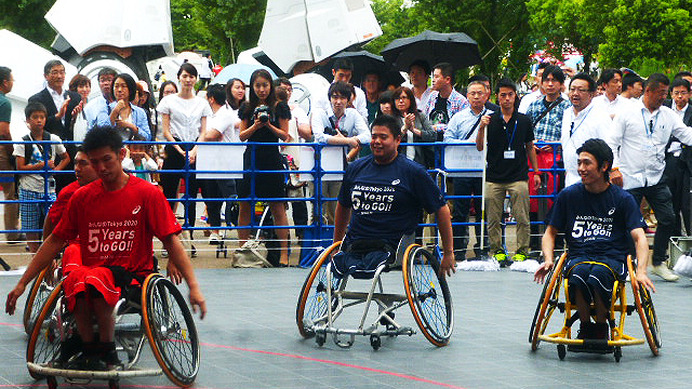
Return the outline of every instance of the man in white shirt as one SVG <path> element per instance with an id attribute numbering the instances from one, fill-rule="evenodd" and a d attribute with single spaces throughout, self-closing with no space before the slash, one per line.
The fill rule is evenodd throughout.
<path id="1" fill-rule="evenodd" d="M 432 92 L 432 88 L 428 85 L 430 72 L 431 72 L 430 65 L 426 62 L 422 60 L 416 60 L 409 67 L 408 74 L 416 102 L 416 106 L 421 108 L 425 107 Z"/>
<path id="2" fill-rule="evenodd" d="M 673 235 L 678 236 L 682 235 L 682 226 L 684 221 L 686 235 L 692 234 L 690 203 L 690 177 L 692 173 L 692 149 L 680 143 L 676 138 L 672 137 L 666 151 L 666 165 L 664 173 L 664 178 L 672 194 L 673 200 L 673 209 L 675 216 L 675 224 Z M 689 81 L 681 77 L 675 79 L 671 85 L 671 91 L 672 101 L 663 103 L 682 118 L 683 122 L 688 126 L 692 124 L 692 107 L 689 103 L 691 88 Z"/>
<path id="3" fill-rule="evenodd" d="M 206 131 L 200 137 L 200 141 L 211 142 L 240 143 L 239 132 L 235 125 L 239 120 L 236 112 L 226 108 L 226 95 L 224 86 L 217 84 L 212 84 L 207 89 L 206 97 L 212 111 L 212 115 L 208 119 Z M 203 198 L 226 198 L 237 197 L 235 179 L 203 179 Z M 220 218 L 222 202 L 216 201 L 205 202 L 207 208 L 208 222 L 211 227 L 218 227 L 222 224 Z M 225 221 L 228 226 L 232 223 L 231 212 L 232 202 L 226 201 Z M 210 236 L 209 243 L 214 245 L 218 244 L 222 238 L 218 230 L 213 230 Z M 199 151 L 204 152 L 203 148 Z"/>
<path id="4" fill-rule="evenodd" d="M 592 102 L 596 89 L 596 81 L 586 73 L 579 73 L 571 79 L 569 90 L 569 98 L 572 106 L 564 111 L 562 122 L 561 139 L 562 153 L 564 165 L 566 171 L 565 182 L 565 187 L 581 182 L 578 172 L 577 151 L 588 139 L 595 138 L 604 139 L 612 123 L 608 114 Z"/>
<path id="5" fill-rule="evenodd" d="M 352 151 L 362 145 L 369 145 L 371 138 L 370 131 L 366 121 L 355 109 L 346 107 L 351 97 L 351 86 L 344 82 L 337 81 L 330 86 L 328 96 L 331 103 L 331 113 L 324 110 L 317 110 L 312 115 L 311 121 L 313 134 L 316 142 L 332 145 L 343 145 L 345 153 L 348 149 Z M 342 181 L 323 181 L 322 186 L 322 198 L 334 198 L 338 196 Z M 330 201 L 324 205 L 324 212 L 328 224 L 333 224 L 335 212 L 336 202 Z M 324 153 L 326 149 L 322 149 Z"/>
<path id="6" fill-rule="evenodd" d="M 475 155 L 482 159 L 483 153 L 475 148 L 475 142 L 479 126 L 483 117 L 493 115 L 493 111 L 486 108 L 486 103 L 490 95 L 490 90 L 485 83 L 479 80 L 470 82 L 467 88 L 467 96 L 470 106 L 458 112 L 450 119 L 442 141 L 446 143 L 466 143 L 470 144 L 465 153 Z M 452 181 L 455 196 L 474 196 L 474 206 L 476 210 L 476 223 L 480 224 L 482 219 L 481 205 L 482 189 L 482 171 L 476 172 L 464 172 L 450 173 L 453 177 Z M 466 250 L 470 238 L 468 225 L 454 225 L 453 229 L 455 253 L 455 260 L 462 261 L 466 259 Z M 453 199 L 453 223 L 468 223 L 471 198 Z M 487 251 L 488 242 L 487 237 L 481 250 L 480 243 L 480 236 L 481 232 L 480 225 L 474 226 L 476 241 L 474 246 L 475 256 L 480 257 L 483 251 Z M 449 147 L 446 152 L 451 152 Z"/>
<path id="7" fill-rule="evenodd" d="M 611 130 L 606 139 L 615 155 L 611 177 L 613 183 L 621 185 L 633 195 L 638 204 L 644 196 L 653 209 L 658 223 L 654 239 L 653 264 L 652 272 L 667 281 L 676 281 L 679 277 L 672 273 L 666 265 L 668 242 L 673 230 L 675 219 L 673 211 L 671 192 L 662 178 L 665 165 L 665 153 L 671 134 L 685 144 L 692 145 L 692 128 L 685 125 L 680 117 L 671 109 L 662 105 L 667 95 L 670 82 L 666 76 L 660 73 L 653 73 L 648 79 L 642 99 L 627 105 L 615 116 Z"/>
<path id="8" fill-rule="evenodd" d="M 597 83 L 602 86 L 604 90 L 603 94 L 594 98 L 593 103 L 600 105 L 607 111 L 611 118 L 614 118 L 616 114 L 629 100 L 626 99 L 620 96 L 622 89 L 622 72 L 618 69 L 605 69 L 602 73 Z"/>
<path id="9" fill-rule="evenodd" d="M 290 143 L 301 143 L 312 140 L 312 131 L 310 125 L 310 121 L 305 111 L 298 104 L 290 103 L 293 89 L 291 81 L 285 77 L 281 77 L 274 81 L 278 99 L 280 88 L 284 90 L 286 95 L 286 100 L 291 111 L 291 119 L 289 122 L 289 129 Z M 313 196 L 314 191 L 314 187 L 311 182 L 307 186 L 305 181 L 298 181 L 299 175 L 291 174 L 290 179 L 290 184 L 287 193 L 288 197 L 306 197 L 305 188 L 308 192 L 307 197 Z M 308 225 L 308 214 L 306 201 L 290 201 L 291 209 L 291 213 L 294 225 Z M 282 146 L 282 153 L 290 155 L 293 160 L 294 166 L 300 170 L 300 150 L 301 146 Z M 302 239 L 305 229 L 296 229 L 296 236 L 300 239 Z"/>
<path id="10" fill-rule="evenodd" d="M 339 81 L 353 84 L 352 78 L 354 67 L 352 61 L 346 58 L 340 58 L 335 61 L 333 66 L 332 73 L 334 77 L 332 84 Z M 362 89 L 354 85 L 355 93 L 355 99 L 353 102 L 354 107 L 367 123 L 368 119 L 367 103 L 365 94 Z"/>

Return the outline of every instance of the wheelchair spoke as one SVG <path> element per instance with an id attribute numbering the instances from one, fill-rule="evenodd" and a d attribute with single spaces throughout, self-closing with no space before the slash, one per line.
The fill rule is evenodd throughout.
<path id="1" fill-rule="evenodd" d="M 176 372 L 175 373 L 184 377 L 189 377 L 195 375 L 196 371 L 196 351 L 186 324 L 184 315 L 174 296 L 170 292 L 166 284 L 155 285 L 156 294 L 154 292 L 151 307 L 153 329 L 151 334 L 155 337 L 163 358 L 169 363 L 169 367 Z"/>
<path id="2" fill-rule="evenodd" d="M 424 255 L 420 255 L 413 259 L 411 270 L 411 276 L 413 293 L 416 299 L 416 303 L 421 313 L 422 318 L 425 323 L 427 328 L 437 337 L 443 337 L 448 336 L 450 329 L 450 324 L 449 315 L 437 273 L 434 267 Z"/>

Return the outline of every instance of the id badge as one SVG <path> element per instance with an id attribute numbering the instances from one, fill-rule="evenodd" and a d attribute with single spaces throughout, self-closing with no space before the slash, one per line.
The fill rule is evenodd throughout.
<path id="1" fill-rule="evenodd" d="M 507 150 L 503 152 L 504 159 L 515 159 L 515 151 L 513 150 Z"/>

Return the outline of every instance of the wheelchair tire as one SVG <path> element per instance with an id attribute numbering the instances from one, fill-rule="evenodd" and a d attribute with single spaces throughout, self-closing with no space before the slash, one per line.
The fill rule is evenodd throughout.
<path id="1" fill-rule="evenodd" d="M 636 275 L 631 258 L 628 258 L 628 269 L 637 312 L 639 316 L 647 342 L 653 355 L 656 356 L 659 354 L 659 348 L 662 347 L 662 341 L 660 333 L 660 329 L 650 292 L 644 287 L 640 287 L 636 281 Z"/>
<path id="2" fill-rule="evenodd" d="M 58 360 L 60 355 L 61 342 L 65 334 L 69 335 L 73 330 L 76 334 L 76 327 L 71 319 L 67 322 L 62 321 L 65 319 L 60 311 L 59 301 L 62 296 L 62 283 L 58 283 L 54 288 L 52 292 L 46 300 L 37 318 L 29 339 L 26 356 L 27 362 L 32 362 L 38 364 L 46 364 Z M 29 373 L 35 379 L 41 379 L 45 377 L 38 374 L 34 373 L 30 369 Z"/>
<path id="3" fill-rule="evenodd" d="M 562 272 L 564 264 L 566 260 L 566 254 L 563 254 L 553 268 L 550 274 L 550 277 L 546 279 L 544 289 L 541 295 L 531 328 L 530 338 L 532 351 L 536 351 L 540 342 L 539 336 L 544 333 L 551 316 L 557 306 L 562 277 Z"/>
<path id="4" fill-rule="evenodd" d="M 145 330 L 153 353 L 164 374 L 175 384 L 181 387 L 188 387 L 193 384 L 199 371 L 200 355 L 199 340 L 194 319 L 183 296 L 173 283 L 159 274 L 151 274 L 145 279 L 142 289 L 146 293 L 142 294 L 142 312 Z"/>
<path id="5" fill-rule="evenodd" d="M 303 322 L 306 317 L 311 320 L 326 316 L 329 305 L 327 301 L 327 277 L 326 267 L 332 255 L 340 246 L 341 242 L 335 242 L 325 250 L 322 253 L 315 261 L 303 285 L 298 299 L 296 311 L 296 322 L 300 335 L 307 339 L 315 336 L 314 331 L 307 329 Z M 338 288 L 339 280 L 332 275 L 332 293 Z"/>
<path id="6" fill-rule="evenodd" d="M 439 275 L 440 264 L 438 258 L 419 245 L 413 243 L 405 251 L 402 269 L 405 292 L 413 315 L 418 326 L 428 341 L 438 347 L 447 346 L 453 330 L 453 311 L 451 295 L 444 275 Z"/>
<path id="7" fill-rule="evenodd" d="M 26 334 L 31 335 L 34 324 L 45 302 L 50 294 L 50 290 L 44 282 L 45 273 L 49 270 L 44 268 L 34 280 L 31 285 L 30 291 L 26 298 L 23 316 L 23 323 Z"/>
<path id="8" fill-rule="evenodd" d="M 542 304 L 543 300 L 544 300 L 547 293 L 548 288 L 554 272 L 554 269 L 551 269 L 549 273 L 546 276 L 546 280 L 544 283 L 538 304 L 537 304 L 534 315 L 529 334 L 529 343 L 533 344 L 533 338 L 537 320 Z"/>

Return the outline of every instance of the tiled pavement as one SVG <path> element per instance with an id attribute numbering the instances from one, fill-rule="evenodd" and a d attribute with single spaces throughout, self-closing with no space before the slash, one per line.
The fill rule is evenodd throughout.
<path id="1" fill-rule="evenodd" d="M 457 273 L 450 281 L 455 313 L 455 331 L 449 346 L 439 349 L 429 344 L 421 334 L 384 340 L 381 350 L 373 351 L 366 337 L 357 338 L 352 349 L 342 350 L 329 340 L 323 347 L 318 347 L 313 340 L 302 340 L 297 331 L 295 321 L 296 299 L 308 270 L 290 268 L 286 269 L 202 269 L 197 272 L 208 302 L 209 316 L 197 324 L 202 344 L 202 363 L 195 387 L 247 389 L 276 388 L 341 388 L 345 389 L 394 388 L 571 388 L 611 387 L 623 388 L 680 388 L 692 383 L 692 339 L 689 322 L 692 317 L 692 282 L 686 279 L 674 284 L 656 281 L 655 303 L 662 329 L 664 346 L 659 357 L 652 357 L 646 344 L 624 348 L 622 360 L 616 364 L 611 354 L 604 356 L 569 354 L 564 361 L 559 361 L 555 346 L 543 343 L 537 352 L 531 352 L 527 340 L 528 330 L 540 291 L 540 286 L 532 284 L 530 274 L 505 271 L 490 273 Z M 24 356 L 27 338 L 20 327 L 21 317 L 2 315 L 0 319 L 0 388 L 45 385 L 30 378 L 25 367 Z M 121 381 L 123 387 L 167 387 L 172 385 L 164 376 Z M 401 272 L 393 272 L 385 276 L 386 291 L 401 290 Z M 0 277 L 0 296 L 5 296 L 16 281 L 16 276 Z M 642 336 L 641 326 L 636 316 L 630 316 L 626 328 L 631 335 Z M 404 306 L 396 318 L 405 325 L 415 325 L 408 308 Z M 140 366 L 154 366 L 153 357 L 147 352 Z M 355 312 L 347 317 L 355 327 Z M 89 387 L 105 385 L 95 381 Z"/>

